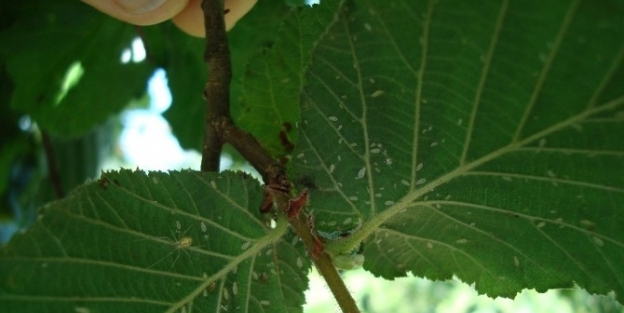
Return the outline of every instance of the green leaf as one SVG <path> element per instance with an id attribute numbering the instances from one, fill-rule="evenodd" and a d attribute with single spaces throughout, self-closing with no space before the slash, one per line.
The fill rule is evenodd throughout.
<path id="1" fill-rule="evenodd" d="M 37 222 L 23 234 L 17 235 L 0 252 L 0 310 L 4 312 L 28 311 L 83 312 L 171 312 L 175 311 L 232 312 L 301 312 L 310 264 L 302 246 L 289 235 L 282 238 L 287 229 L 287 223 L 279 220 L 276 229 L 268 229 L 258 218 L 258 206 L 263 196 L 262 188 L 255 180 L 240 174 L 228 173 L 216 174 L 187 171 L 166 173 L 123 170 L 119 172 L 104 173 L 100 180 L 80 187 L 66 199 L 50 204 L 42 209 Z"/>
<path id="2" fill-rule="evenodd" d="M 140 97 L 144 93 L 147 79 L 154 68 L 146 63 L 135 63 L 121 64 L 122 51 L 129 47 L 132 39 L 137 36 L 133 26 L 120 22 L 76 1 L 60 1 L 38 1 L 21 4 L 7 3 L 2 5 L 10 22 L 0 33 L 0 55 L 6 62 L 6 66 L 15 86 L 11 101 L 12 107 L 33 117 L 42 128 L 60 136 L 73 137 L 84 134 L 95 125 L 106 120 L 108 116 L 121 110 L 131 99 Z"/>
<path id="3" fill-rule="evenodd" d="M 343 0 L 324 1 L 315 7 L 304 6 L 291 11 L 284 20 L 275 43 L 270 49 L 261 49 L 252 56 L 247 66 L 243 82 L 244 92 L 241 106 L 233 106 L 233 117 L 238 126 L 252 133 L 273 155 L 282 156 L 292 151 L 297 141 L 296 123 L 300 118 L 300 108 L 298 104 L 300 99 L 300 93 L 305 82 L 303 74 L 309 63 L 310 57 L 310 52 L 318 40 L 335 19 L 337 11 Z"/>
<path id="4" fill-rule="evenodd" d="M 294 180 L 311 190 L 311 204 L 320 230 L 349 229 L 362 222 L 363 226 L 343 242 L 364 240 L 365 269 L 388 279 L 412 273 L 433 279 L 449 279 L 455 275 L 487 295 L 511 297 L 524 288 L 546 289 L 571 286 L 575 283 L 592 293 L 605 294 L 614 290 L 621 302 L 624 291 L 624 242 L 622 206 L 624 202 L 624 104 L 624 41 L 624 7 L 620 1 L 492 1 L 476 4 L 463 1 L 400 1 L 389 3 L 363 0 L 350 2 L 314 52 L 303 101 L 300 145 L 294 153 Z"/>
<path id="5" fill-rule="evenodd" d="M 204 45 L 204 39 L 195 38 L 183 33 L 171 23 L 163 23 L 158 25 L 144 28 L 146 36 L 147 46 L 153 57 L 154 62 L 166 70 L 173 101 L 171 108 L 166 111 L 164 115 L 170 123 L 175 134 L 183 147 L 201 150 L 204 123 L 202 118 L 195 118 L 204 115 L 206 104 L 202 94 L 207 78 L 207 68 L 203 59 Z M 228 34 L 228 39 L 230 46 L 232 68 L 231 97 L 231 110 L 234 117 L 240 109 L 238 105 L 241 99 L 243 91 L 242 80 L 245 71 L 245 67 L 254 52 L 261 47 L 271 46 L 283 17 L 290 8 L 284 1 L 260 1 L 254 7 Z"/>

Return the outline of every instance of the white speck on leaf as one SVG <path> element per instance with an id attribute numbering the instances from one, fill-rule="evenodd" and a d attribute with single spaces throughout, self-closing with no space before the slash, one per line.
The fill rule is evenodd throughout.
<path id="1" fill-rule="evenodd" d="M 272 251 L 272 249 L 268 249 L 265 254 L 267 255 L 271 255 Z"/>
<path id="2" fill-rule="evenodd" d="M 433 142 L 429 145 L 432 147 L 439 145 L 438 144 L 438 142 Z"/>
<path id="3" fill-rule="evenodd" d="M 392 201 L 388 200 L 390 201 L 385 201 L 384 204 L 388 206 L 392 205 L 396 202 Z"/>
<path id="4" fill-rule="evenodd" d="M 215 189 L 217 188 L 215 181 L 211 181 L 210 184 L 211 187 Z"/>
<path id="5" fill-rule="evenodd" d="M 302 257 L 298 257 L 296 261 L 298 268 L 301 268 L 303 266 L 303 262 L 301 258 Z"/>
<path id="6" fill-rule="evenodd" d="M 335 165 L 333 164 L 331 164 L 329 170 L 330 174 L 331 172 L 332 174 L 335 169 Z"/>
<path id="7" fill-rule="evenodd" d="M 181 222 L 178 220 L 176 220 L 176 228 L 177 230 L 181 230 Z"/>
<path id="8" fill-rule="evenodd" d="M 516 267 L 519 267 L 520 263 L 518 258 L 516 257 L 518 256 L 514 256 L 514 263 Z"/>
<path id="9" fill-rule="evenodd" d="M 371 95 L 373 98 L 378 97 L 384 94 L 384 91 L 382 90 L 378 90 L 374 91 Z"/>
<path id="10" fill-rule="evenodd" d="M 154 184 L 158 184 L 158 179 L 155 177 L 153 177 L 152 180 Z"/>
<path id="11" fill-rule="evenodd" d="M 358 171 L 356 178 L 356 179 L 360 179 L 364 177 L 366 173 L 366 169 L 367 168 L 363 167 Z"/>
<path id="12" fill-rule="evenodd" d="M 352 222 L 352 218 L 350 217 L 348 218 L 346 218 L 343 222 L 344 225 L 347 225 L 351 223 Z"/>
<path id="13" fill-rule="evenodd" d="M 376 154 L 381 152 L 381 149 L 376 148 L 374 149 L 369 150 L 371 151 L 369 152 L 374 153 Z"/>
<path id="14" fill-rule="evenodd" d="M 336 221 L 332 221 L 327 224 L 330 226 L 334 226 L 338 223 Z"/>
<path id="15" fill-rule="evenodd" d="M 371 25 L 367 23 L 366 24 L 365 22 L 364 27 L 367 31 L 371 31 L 372 29 Z"/>
<path id="16" fill-rule="evenodd" d="M 431 249 L 433 248 L 433 244 L 431 242 L 427 242 L 427 246 L 430 250 Z"/>
<path id="17" fill-rule="evenodd" d="M 417 171 L 420 171 L 423 167 L 423 163 L 422 162 L 418 164 L 416 168 Z"/>
<path id="18" fill-rule="evenodd" d="M 468 240 L 463 238 L 458 240 L 457 239 L 456 243 L 461 244 L 465 244 L 469 241 Z"/>
<path id="19" fill-rule="evenodd" d="M 338 118 L 334 116 L 330 116 L 327 118 L 331 121 L 335 121 L 334 122 L 338 120 Z"/>
<path id="20" fill-rule="evenodd" d="M 418 185 L 424 184 L 426 181 L 426 179 L 424 178 L 419 179 L 416 183 Z"/>
<path id="21" fill-rule="evenodd" d="M 207 227 L 205 223 L 205 222 L 202 221 L 200 225 L 202 232 L 206 232 L 207 231 Z"/>
<path id="22" fill-rule="evenodd" d="M 406 180 L 401 180 L 401 184 L 405 185 L 406 186 L 410 186 L 410 183 Z"/>
<path id="23" fill-rule="evenodd" d="M 242 250 L 244 250 L 248 249 L 251 244 L 251 242 L 245 242 L 241 247 Z"/>
<path id="24" fill-rule="evenodd" d="M 540 228 L 544 227 L 546 225 L 545 222 L 541 222 L 539 223 L 538 223 L 537 227 Z"/>
<path id="25" fill-rule="evenodd" d="M 236 296 L 238 293 L 238 289 L 237 284 L 235 281 L 232 286 L 233 295 Z"/>
<path id="26" fill-rule="evenodd" d="M 552 170 L 548 170 L 547 173 L 547 175 L 554 178 L 555 176 L 554 172 Z"/>
<path id="27" fill-rule="evenodd" d="M 538 143 L 540 148 L 544 147 L 546 143 L 546 139 L 542 139 L 544 138 L 540 139 L 539 143 Z"/>
<path id="28" fill-rule="evenodd" d="M 260 301 L 261 305 L 266 306 L 270 305 L 270 302 L 266 300 L 262 300 Z"/>
<path id="29" fill-rule="evenodd" d="M 358 199 L 358 197 L 354 196 L 352 196 L 348 198 L 352 201 L 357 201 Z"/>
<path id="30" fill-rule="evenodd" d="M 80 313 L 89 313 L 91 312 L 90 309 L 89 309 L 85 307 L 75 307 L 75 312 Z"/>
<path id="31" fill-rule="evenodd" d="M 604 242 L 602 241 L 603 240 L 597 237 L 593 237 L 593 240 L 596 245 L 601 247 L 604 246 Z"/>

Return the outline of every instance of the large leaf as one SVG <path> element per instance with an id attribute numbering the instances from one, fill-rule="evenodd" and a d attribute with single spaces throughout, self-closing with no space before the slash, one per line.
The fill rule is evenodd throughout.
<path id="1" fill-rule="evenodd" d="M 0 255 L 0 311 L 5 312 L 191 312 L 300 312 L 310 264 L 301 244 L 293 246 L 291 237 L 280 238 L 287 229 L 285 221 L 279 222 L 276 229 L 268 229 L 258 217 L 258 207 L 263 195 L 260 185 L 253 179 L 235 173 L 213 174 L 193 172 L 151 173 L 125 171 L 105 173 L 99 181 L 80 187 L 67 198 L 44 207 L 37 222 L 23 234 L 16 235 Z"/>
<path id="2" fill-rule="evenodd" d="M 624 64 L 624 7 L 620 1 L 489 1 L 477 4 L 463 1 L 384 1 L 352 1 L 317 47 L 307 77 L 309 84 L 303 98 L 302 126 L 294 166 L 296 182 L 311 189 L 311 203 L 321 230 L 355 227 L 361 220 L 364 225 L 347 240 L 365 239 L 365 269 L 390 280 L 407 272 L 434 279 L 448 279 L 455 275 L 487 295 L 512 297 L 523 288 L 547 289 L 577 284 L 594 294 L 615 291 L 620 301 L 624 290 L 624 233 L 621 226 L 624 222 L 624 139 Z"/>
<path id="3" fill-rule="evenodd" d="M 96 124 L 105 121 L 109 115 L 120 111 L 131 99 L 140 97 L 145 91 L 146 81 L 153 69 L 151 65 L 144 63 L 121 64 L 121 55 L 136 35 L 133 26 L 120 22 L 76 1 L 65 0 L 61 1 L 34 1 L 22 4 L 3 2 L 2 6 L 5 28 L 0 31 L 0 55 L 4 60 L 14 85 L 11 104 L 14 109 L 32 116 L 40 126 L 51 133 L 67 137 L 73 137 L 84 134 Z"/>

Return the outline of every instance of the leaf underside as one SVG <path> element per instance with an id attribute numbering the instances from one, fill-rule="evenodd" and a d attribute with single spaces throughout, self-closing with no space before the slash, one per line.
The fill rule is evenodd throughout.
<path id="1" fill-rule="evenodd" d="M 455 275 L 490 296 L 512 297 L 523 288 L 548 289 L 578 285 L 593 293 L 605 294 L 614 290 L 620 301 L 624 290 L 624 242 L 622 205 L 624 201 L 624 91 L 620 82 L 624 81 L 624 9 L 619 1 L 501 1 L 476 4 L 463 1 L 351 1 L 314 51 L 302 103 L 302 124 L 293 164 L 296 183 L 311 190 L 311 205 L 321 230 L 349 229 L 363 222 L 360 232 L 366 232 L 364 269 L 388 279 L 411 273 L 432 279 L 448 279 Z"/>
<path id="2" fill-rule="evenodd" d="M 80 187 L 67 198 L 42 208 L 38 221 L 23 234 L 16 235 L 0 256 L 0 312 L 30 311 L 81 312 L 220 312 L 301 312 L 310 264 L 301 245 L 290 236 L 280 237 L 284 231 L 268 230 L 257 216 L 257 205 L 262 201 L 263 192 L 257 181 L 233 173 L 211 174 L 187 171 L 166 173 L 152 172 L 148 174 L 125 170 L 103 174 L 99 181 Z"/>

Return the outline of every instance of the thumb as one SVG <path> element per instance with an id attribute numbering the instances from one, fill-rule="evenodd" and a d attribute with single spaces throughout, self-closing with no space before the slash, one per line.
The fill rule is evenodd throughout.
<path id="1" fill-rule="evenodd" d="M 152 25 L 170 19 L 175 16 L 185 8 L 188 4 L 189 0 L 83 0 L 84 2 L 109 15 L 126 22 L 137 25 Z"/>
<path id="2" fill-rule="evenodd" d="M 171 19 L 179 28 L 192 35 L 199 37 L 205 37 L 203 14 L 201 7 L 201 0 L 81 0 L 84 2 L 109 15 L 126 22 L 137 25 L 150 25 L 162 22 Z M 226 11 L 225 17 L 226 29 L 231 29 L 237 21 L 249 11 L 255 4 L 258 0 L 225 0 L 224 4 Z"/>

